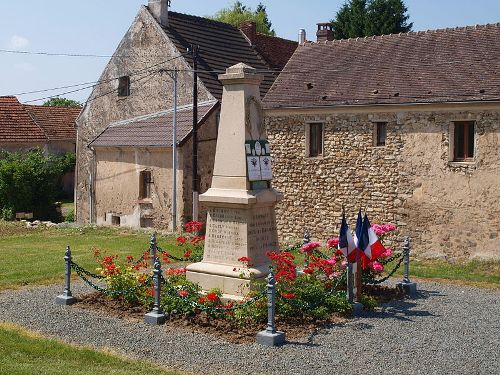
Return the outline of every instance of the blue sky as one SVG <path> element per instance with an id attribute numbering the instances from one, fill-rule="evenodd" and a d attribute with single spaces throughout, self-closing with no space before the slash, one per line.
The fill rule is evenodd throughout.
<path id="1" fill-rule="evenodd" d="M 147 4 L 147 0 L 25 0 L 21 1 L 1 0 L 0 5 L 0 49 L 9 49 L 58 53 L 102 54 L 109 55 L 113 53 L 120 40 L 133 20 L 141 4 Z M 107 58 L 63 57 L 11 54 L 0 53 L 0 95 L 7 95 L 80 83 L 96 81 L 107 62 Z M 500 22 L 500 0 L 405 0 L 411 20 L 414 24 L 414 31 L 479 24 Z M 261 0 L 267 7 L 270 19 L 278 36 L 296 40 L 299 28 L 306 28 L 309 39 L 314 40 L 316 23 L 328 21 L 334 17 L 344 0 Z M 221 8 L 233 4 L 232 0 L 172 0 L 172 10 L 200 16 L 211 15 Z M 58 93 L 54 92 L 19 96 L 22 102 Z M 84 102 L 89 94 L 89 90 L 64 96 Z M 259 0 L 242 0 L 244 4 L 255 8 Z"/>

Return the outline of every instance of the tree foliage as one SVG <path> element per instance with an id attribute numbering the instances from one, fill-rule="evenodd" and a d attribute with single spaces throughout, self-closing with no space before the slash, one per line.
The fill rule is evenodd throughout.
<path id="1" fill-rule="evenodd" d="M 74 153 L 68 153 L 63 156 L 46 155 L 40 150 L 33 150 L 26 153 L 14 153 L 4 152 L 0 154 L 0 211 L 4 219 L 10 219 L 15 212 L 33 212 L 36 218 L 41 219 L 58 220 L 54 207 L 54 202 L 61 192 L 61 179 L 65 173 L 74 169 L 76 159 Z"/>
<path id="2" fill-rule="evenodd" d="M 402 0 L 348 0 L 337 13 L 335 19 L 331 21 L 333 26 L 336 39 L 343 39 L 379 35 L 391 34 L 411 31 L 413 23 L 408 23 L 409 18 L 408 11 Z"/>
<path id="3" fill-rule="evenodd" d="M 240 1 L 236 1 L 232 6 L 219 10 L 215 15 L 207 18 L 230 24 L 236 27 L 240 26 L 241 22 L 246 21 L 255 21 L 257 32 L 263 33 L 269 35 L 275 36 L 275 32 L 272 28 L 272 24 L 268 16 L 266 6 L 261 3 L 260 2 L 255 10 L 242 4 Z"/>
<path id="4" fill-rule="evenodd" d="M 43 103 L 43 107 L 44 106 L 67 107 L 78 108 L 82 107 L 82 103 L 81 103 L 77 101 L 61 97 L 55 97 L 48 100 Z"/>

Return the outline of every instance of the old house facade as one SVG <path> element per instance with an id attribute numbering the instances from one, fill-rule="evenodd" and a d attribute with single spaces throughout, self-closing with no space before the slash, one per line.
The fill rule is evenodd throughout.
<path id="1" fill-rule="evenodd" d="M 298 44 L 278 38 L 264 38 L 255 32 L 255 25 L 246 24 L 246 33 L 229 25 L 199 17 L 169 11 L 169 0 L 149 1 L 149 6 L 142 6 L 133 22 L 101 76 L 99 84 L 94 90 L 78 121 L 76 211 L 77 222 L 143 227 L 172 228 L 173 174 L 177 176 L 176 196 L 178 224 L 192 218 L 192 131 L 194 72 L 193 56 L 186 51 L 192 45 L 198 45 L 197 73 L 198 119 L 198 167 L 199 183 L 198 190 L 201 194 L 208 189 L 212 174 L 222 87 L 216 76 L 230 66 L 242 62 L 254 67 L 266 75 L 261 87 L 262 96 L 268 91 L 277 75 L 272 69 L 281 69 L 286 61 L 275 58 L 270 45 L 279 47 L 280 54 L 291 55 Z M 172 153 L 173 143 L 173 83 L 172 74 L 177 70 L 178 119 L 177 138 L 177 170 L 173 171 Z"/>
<path id="2" fill-rule="evenodd" d="M 332 41 L 330 30 L 320 30 L 318 42 L 301 44 L 264 99 L 267 127 L 275 160 L 275 187 L 286 196 L 278 208 L 278 228 L 282 237 L 297 237 L 308 227 L 317 239 L 325 239 L 337 234 L 343 204 L 350 215 L 352 228 L 358 208 L 365 209 L 373 222 L 394 222 L 400 227 L 400 235 L 412 236 L 414 250 L 418 255 L 432 257 L 499 258 L 498 237 L 500 226 L 500 137 L 500 24 L 336 41 Z"/>

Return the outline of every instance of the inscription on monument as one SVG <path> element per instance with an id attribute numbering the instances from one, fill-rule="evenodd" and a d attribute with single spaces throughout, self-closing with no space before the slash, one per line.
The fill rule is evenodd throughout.
<path id="1" fill-rule="evenodd" d="M 207 223 L 207 235 L 205 241 L 205 260 L 230 264 L 238 264 L 238 258 L 245 254 L 246 246 L 245 233 L 246 211 L 240 209 L 222 208 L 209 208 Z"/>

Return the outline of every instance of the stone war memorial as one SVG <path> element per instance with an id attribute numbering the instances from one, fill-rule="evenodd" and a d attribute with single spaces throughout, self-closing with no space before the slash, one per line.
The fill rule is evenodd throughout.
<path id="1" fill-rule="evenodd" d="M 259 89 L 259 85 L 263 78 L 255 69 L 247 65 L 241 63 L 228 68 L 218 79 L 224 84 L 219 130 L 211 189 L 200 196 L 200 203 L 204 205 L 208 210 L 204 256 L 201 262 L 192 264 L 187 267 L 187 280 L 198 283 L 205 291 L 214 288 L 220 289 L 226 298 L 240 299 L 249 291 L 250 278 L 260 279 L 265 278 L 269 273 L 270 262 L 265 252 L 278 250 L 279 245 L 276 225 L 275 204 L 284 197 L 271 187 L 272 171 L 272 161 L 266 132 L 264 128 Z M 241 258 L 250 258 L 248 269 L 242 269 Z"/>

